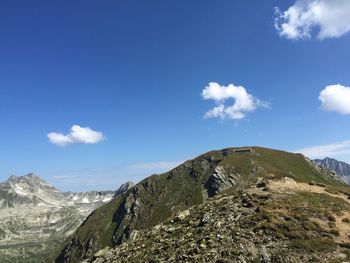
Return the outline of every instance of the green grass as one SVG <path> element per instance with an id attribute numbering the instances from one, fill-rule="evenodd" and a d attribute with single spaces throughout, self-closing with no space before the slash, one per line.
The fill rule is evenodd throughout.
<path id="1" fill-rule="evenodd" d="M 332 239 L 326 238 L 310 238 L 312 239 L 302 240 L 294 240 L 290 242 L 289 247 L 301 251 L 308 253 L 309 252 L 331 252 L 336 250 L 336 244 Z"/>
<path id="2" fill-rule="evenodd" d="M 327 252 L 336 250 L 337 244 L 334 239 L 339 236 L 339 229 L 336 227 L 334 215 L 341 215 L 345 211 L 350 211 L 350 206 L 345 200 L 322 193 L 302 192 L 296 192 L 292 193 L 285 193 L 269 202 L 262 202 L 258 199 L 253 200 L 260 208 L 260 212 L 246 218 L 244 222 L 243 227 L 249 228 L 256 232 L 262 231 L 266 234 L 288 242 L 290 248 L 298 250 L 302 253 Z M 319 220 L 324 224 L 318 224 Z"/>

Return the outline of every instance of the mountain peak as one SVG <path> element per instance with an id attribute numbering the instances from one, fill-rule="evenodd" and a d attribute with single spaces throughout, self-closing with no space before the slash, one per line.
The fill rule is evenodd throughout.
<path id="1" fill-rule="evenodd" d="M 39 179 L 41 178 L 33 173 L 29 173 L 23 176 L 24 177 L 28 177 L 35 178 L 39 178 Z"/>
<path id="2" fill-rule="evenodd" d="M 28 174 L 21 176 L 12 175 L 5 181 L 8 182 L 18 182 L 28 179 L 42 182 L 46 183 L 43 179 L 33 173 L 28 173 Z"/>
<path id="3" fill-rule="evenodd" d="M 124 190 L 124 191 L 129 189 L 133 187 L 134 185 L 134 183 L 130 181 L 127 181 L 127 182 L 121 185 L 118 190 Z"/>
<path id="4" fill-rule="evenodd" d="M 318 159 L 314 160 L 317 164 L 321 166 L 336 172 L 343 180 L 349 183 L 350 183 L 350 165 L 346 163 L 332 158 L 327 157 L 323 159 Z"/>
<path id="5" fill-rule="evenodd" d="M 127 182 L 121 185 L 115 193 L 115 196 L 117 196 L 124 193 L 125 192 L 126 192 L 134 186 L 134 183 L 130 181 L 127 181 Z"/>
<path id="6" fill-rule="evenodd" d="M 18 180 L 18 176 L 12 175 L 5 181 L 8 182 L 13 182 Z"/>
<path id="7" fill-rule="evenodd" d="M 61 199 L 61 195 L 60 191 L 46 182 L 38 176 L 33 173 L 28 173 L 27 175 L 19 176 L 11 175 L 5 182 L 0 184 L 0 191 L 7 194 L 0 196 L 0 201 L 6 201 L 6 207 L 14 207 L 18 205 L 26 204 L 26 205 L 39 203 L 46 204 L 56 204 L 55 200 Z"/>
<path id="8" fill-rule="evenodd" d="M 50 185 L 40 177 L 34 174 L 34 173 L 30 173 L 28 174 L 14 178 L 16 179 L 13 181 L 19 184 L 24 184 L 31 188 L 54 188 Z"/>

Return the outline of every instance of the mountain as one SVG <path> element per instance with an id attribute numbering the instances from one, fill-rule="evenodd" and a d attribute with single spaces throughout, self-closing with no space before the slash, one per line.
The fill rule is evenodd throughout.
<path id="1" fill-rule="evenodd" d="M 337 159 L 328 158 L 324 158 L 326 159 L 318 159 L 314 160 L 317 164 L 324 167 L 336 172 L 339 176 L 340 176 L 348 183 L 350 183 L 350 164 L 336 160 Z"/>
<path id="2" fill-rule="evenodd" d="M 308 186 L 313 187 L 328 187 L 331 192 L 340 189 L 348 189 L 339 177 L 327 169 L 322 168 L 300 154 L 297 154 L 257 147 L 251 148 L 230 148 L 206 153 L 192 160 L 187 161 L 169 172 L 150 176 L 117 198 L 93 212 L 75 232 L 57 250 L 49 259 L 49 262 L 78 262 L 85 259 L 94 260 L 96 251 L 113 247 L 118 251 L 137 238 L 139 232 L 144 234 L 143 243 L 139 243 L 125 254 L 120 254 L 120 262 L 140 262 L 136 255 L 146 256 L 143 251 L 144 246 L 151 255 L 157 254 L 160 248 L 153 244 L 152 240 L 156 240 L 157 236 L 148 235 L 150 229 L 159 229 L 159 225 L 174 217 L 181 211 L 200 207 L 229 191 L 234 199 L 241 195 L 246 206 L 251 207 L 250 201 L 241 194 L 250 189 L 260 177 L 259 186 L 266 185 L 265 180 L 278 181 L 286 177 Z M 163 229 L 168 233 L 173 233 L 172 242 L 163 245 L 169 247 L 177 248 L 176 240 L 184 242 L 186 239 L 178 239 L 176 226 Z M 164 262 L 176 262 L 165 256 L 158 260 Z M 149 262 L 158 262 L 156 257 L 150 258 Z M 292 204 L 303 206 L 303 199 L 299 202 Z M 213 210 L 215 206 L 215 202 L 207 208 Z M 227 213 L 223 205 L 221 213 Z M 135 254 L 134 261 L 130 253 Z M 102 262 L 111 262 L 101 258 Z M 202 258 L 199 262 L 207 262 Z M 200 244 L 195 243 L 195 248 Z M 233 220 L 232 215 L 229 220 Z M 220 212 L 216 210 L 215 214 Z M 186 262 L 185 258 L 182 262 Z"/>
<path id="3" fill-rule="evenodd" d="M 346 194 L 339 192 L 330 193 L 325 185 L 320 185 L 298 182 L 288 176 L 277 180 L 256 178 L 256 183 L 241 192 L 237 192 L 233 187 L 199 204 L 185 210 L 153 227 L 146 229 L 135 230 L 131 239 L 114 248 L 106 248 L 98 252 L 91 258 L 83 263 L 103 263 L 114 262 L 123 263 L 156 262 L 268 262 L 274 263 L 301 262 L 349 262 L 350 256 L 349 230 L 350 214 L 349 186 Z"/>
<path id="4" fill-rule="evenodd" d="M 34 174 L 30 174 L 23 176 L 10 176 L 7 181 L 0 184 L 0 252 L 1 262 L 38 262 L 43 261 L 53 248 L 74 231 L 93 210 L 110 201 L 118 195 L 127 190 L 130 184 L 122 185 L 120 189 L 116 191 L 104 191 L 100 192 L 94 191 L 79 193 L 68 192 L 64 193 L 50 185 Z"/>

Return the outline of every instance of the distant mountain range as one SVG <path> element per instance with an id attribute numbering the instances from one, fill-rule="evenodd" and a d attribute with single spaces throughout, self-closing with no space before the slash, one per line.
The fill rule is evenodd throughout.
<path id="1" fill-rule="evenodd" d="M 326 159 L 318 159 L 314 160 L 317 164 L 328 169 L 336 172 L 342 179 L 348 183 L 350 183 L 350 164 L 336 160 L 337 159 L 328 158 L 324 158 Z"/>
<path id="2" fill-rule="evenodd" d="M 107 191 L 71 192 L 61 192 L 34 174 L 30 174 L 23 176 L 11 176 L 4 182 L 0 184 L 0 254 L 1 262 L 38 262 L 44 259 L 53 247 L 75 231 L 75 230 L 91 212 L 102 205 L 107 203 L 133 186 L 131 182 L 124 184 L 116 191 Z M 35 250 L 35 256 L 30 252 Z"/>

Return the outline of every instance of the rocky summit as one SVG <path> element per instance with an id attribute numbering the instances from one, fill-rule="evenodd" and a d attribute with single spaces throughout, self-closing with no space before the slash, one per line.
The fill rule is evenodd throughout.
<path id="1" fill-rule="evenodd" d="M 48 262 L 237 262 L 321 262 L 326 260 L 345 261 L 349 256 L 350 205 L 349 203 L 350 189 L 336 174 L 320 166 L 303 155 L 257 147 L 246 147 L 242 148 L 230 148 L 206 153 L 175 168 L 167 173 L 153 175 L 145 179 L 123 194 L 93 212 L 77 230 L 49 257 Z"/>
<path id="2" fill-rule="evenodd" d="M 64 193 L 50 185 L 34 174 L 30 174 L 23 176 L 12 176 L 6 181 L 0 184 L 0 262 L 44 262 L 46 257 L 53 249 L 76 229 L 91 212 L 100 206 L 110 201 L 118 195 L 127 190 L 130 184 L 123 185 L 118 191 L 105 191 L 101 192 L 93 191 L 81 193 L 76 193 L 70 192 Z"/>

